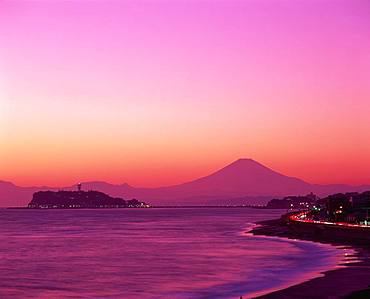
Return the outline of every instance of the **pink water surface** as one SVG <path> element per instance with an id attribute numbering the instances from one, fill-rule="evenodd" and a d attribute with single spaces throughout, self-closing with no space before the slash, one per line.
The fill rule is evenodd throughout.
<path id="1" fill-rule="evenodd" d="M 276 238 L 255 237 L 241 232 L 252 223 L 260 220 L 278 217 L 282 211 L 275 211 L 241 208 L 188 208 L 184 209 L 137 209 L 89 210 L 0 210 L 0 298 L 171 298 L 231 298 L 279 288 L 316 275 L 321 271 L 335 266 L 341 251 L 333 247 Z"/>

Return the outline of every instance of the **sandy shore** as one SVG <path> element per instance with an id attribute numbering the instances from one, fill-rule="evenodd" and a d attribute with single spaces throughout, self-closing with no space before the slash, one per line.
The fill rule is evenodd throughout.
<path id="1" fill-rule="evenodd" d="M 282 219 L 272 220 L 260 222 L 258 227 L 254 228 L 251 232 L 256 235 L 276 236 L 289 238 L 306 240 L 335 245 L 335 246 L 348 247 L 356 250 L 355 258 L 359 261 L 347 263 L 346 261 L 345 267 L 325 272 L 324 276 L 316 278 L 294 286 L 255 298 L 267 298 L 265 299 L 286 298 L 292 299 L 301 298 L 323 298 L 327 299 L 342 298 L 370 298 L 370 246 L 369 242 L 363 241 L 350 241 L 334 239 L 327 237 L 322 237 L 314 236 L 300 232 L 292 231 Z"/>

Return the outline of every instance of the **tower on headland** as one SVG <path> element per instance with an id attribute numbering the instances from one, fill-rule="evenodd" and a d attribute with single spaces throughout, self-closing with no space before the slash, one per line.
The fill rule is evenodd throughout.
<path id="1" fill-rule="evenodd" d="M 82 185 L 81 183 L 78 183 L 77 186 L 79 193 L 81 191 Z"/>

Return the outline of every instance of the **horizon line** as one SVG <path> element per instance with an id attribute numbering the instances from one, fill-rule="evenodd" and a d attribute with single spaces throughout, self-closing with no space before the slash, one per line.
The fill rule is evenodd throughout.
<path id="1" fill-rule="evenodd" d="M 362 184 L 337 183 L 318 183 L 310 182 L 295 176 L 291 176 L 284 174 L 269 167 L 257 161 L 252 158 L 239 158 L 234 160 L 226 165 L 215 170 L 206 175 L 198 177 L 182 182 L 175 184 L 169 185 L 165 184 L 157 186 L 145 187 L 147 186 L 134 186 L 126 182 L 119 183 L 115 183 L 110 181 L 104 180 L 96 180 L 78 181 L 69 185 L 62 186 L 58 185 L 18 185 L 12 181 L 4 180 L 0 179 L 0 182 L 11 184 L 17 187 L 26 188 L 50 188 L 54 189 L 61 188 L 59 189 L 67 188 L 71 188 L 76 186 L 80 183 L 102 183 L 111 185 L 116 186 L 122 186 L 126 185 L 133 188 L 138 188 L 153 189 L 169 187 L 176 186 L 184 184 L 195 181 L 199 179 L 207 177 L 216 173 L 239 161 L 251 161 L 257 164 L 281 175 L 288 177 L 297 179 L 311 185 L 325 186 L 332 185 L 342 185 L 352 187 L 370 186 L 370 182 Z"/>

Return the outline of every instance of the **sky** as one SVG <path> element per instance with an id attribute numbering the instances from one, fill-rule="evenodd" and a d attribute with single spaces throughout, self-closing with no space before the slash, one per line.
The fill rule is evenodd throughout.
<path id="1" fill-rule="evenodd" d="M 156 186 L 176 184 L 208 174 L 239 158 L 251 158 L 287 175 L 298 177 L 312 183 L 370 184 L 370 1 L 307 0 L 293 1 L 266 0 L 224 1 L 123 1 L 41 1 L 2 0 L 0 4 L 0 179 L 24 186 L 39 185 L 64 186 L 87 180 L 102 180 L 113 183 L 128 183 L 134 186 Z"/>

